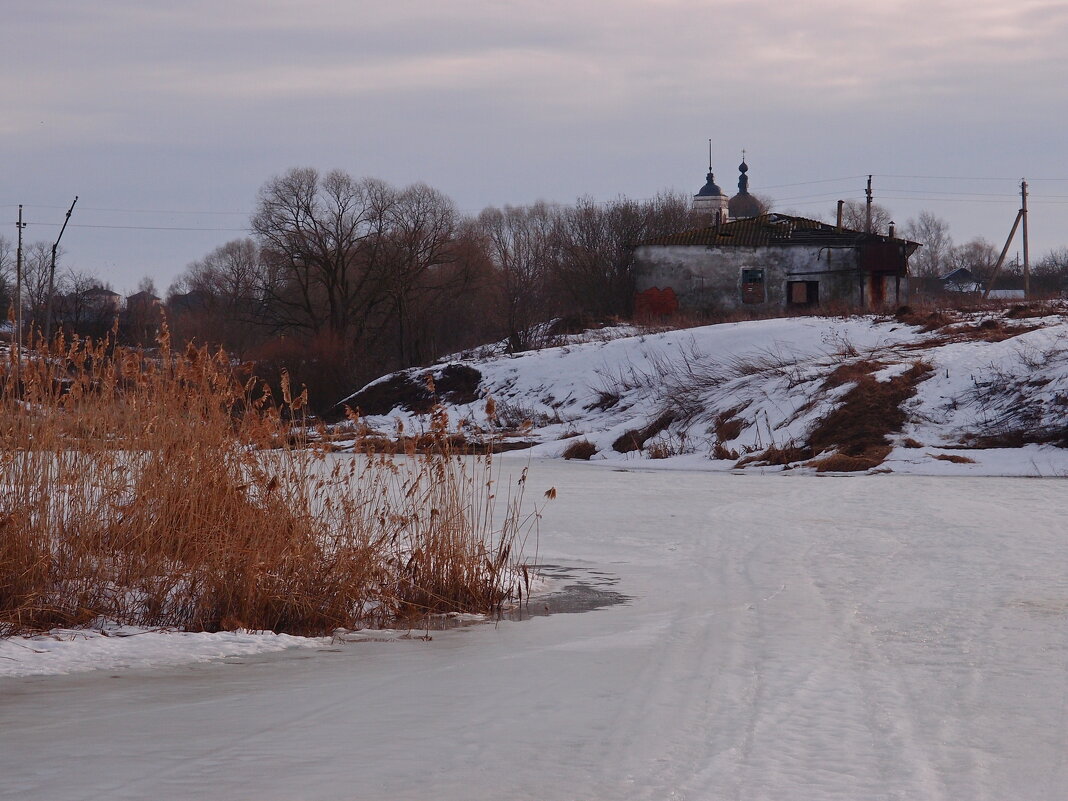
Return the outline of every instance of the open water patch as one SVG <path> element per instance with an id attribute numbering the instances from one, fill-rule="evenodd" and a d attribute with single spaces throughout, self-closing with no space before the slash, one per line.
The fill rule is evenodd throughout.
<path id="1" fill-rule="evenodd" d="M 628 604 L 632 598 L 613 589 L 619 585 L 619 578 L 613 574 L 593 569 L 571 566 L 543 564 L 534 566 L 535 573 L 554 584 L 554 588 L 545 594 L 537 594 L 519 604 L 501 610 L 498 619 L 519 620 L 555 614 L 589 612 L 611 606 Z"/>
<path id="2" fill-rule="evenodd" d="M 491 615 L 449 614 L 434 615 L 414 621 L 404 639 L 425 639 L 427 635 L 419 636 L 419 632 L 441 631 L 501 621 L 520 621 L 557 614 L 585 613 L 617 605 L 627 605 L 633 598 L 617 591 L 619 576 L 591 568 L 569 565 L 540 564 L 530 566 L 534 573 L 551 584 L 551 588 L 518 602 L 510 602 Z M 367 629 L 359 639 L 374 639 L 374 632 Z"/>

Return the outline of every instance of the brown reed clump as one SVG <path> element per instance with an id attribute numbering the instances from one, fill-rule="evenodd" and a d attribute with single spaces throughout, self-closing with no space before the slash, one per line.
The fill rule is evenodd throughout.
<path id="1" fill-rule="evenodd" d="M 455 611 L 490 612 L 527 589 L 530 580 L 520 552 L 538 514 L 522 515 L 523 477 L 509 490 L 502 521 L 495 521 L 496 487 L 491 458 L 454 456 L 442 412 L 437 412 L 429 446 L 418 454 L 391 456 L 369 452 L 340 456 L 309 441 L 303 419 L 306 390 L 296 395 L 283 375 L 281 399 L 276 401 L 264 383 L 236 369 L 224 353 L 193 347 L 172 353 L 165 333 L 152 355 L 103 343 L 57 341 L 0 364 L 0 634 L 82 624 L 101 618 L 129 624 L 202 630 L 243 628 L 315 635 L 343 627 L 391 623 L 419 614 Z"/>

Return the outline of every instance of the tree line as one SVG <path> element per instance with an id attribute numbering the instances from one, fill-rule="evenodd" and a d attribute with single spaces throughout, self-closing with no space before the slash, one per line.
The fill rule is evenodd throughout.
<path id="1" fill-rule="evenodd" d="M 172 329 L 178 337 L 216 343 L 268 370 L 285 368 L 297 380 L 317 388 L 315 400 L 321 408 L 384 372 L 425 363 L 443 354 L 499 340 L 513 353 L 539 345 L 548 320 L 625 317 L 632 313 L 634 297 L 633 251 L 641 240 L 700 224 L 687 195 L 667 193 L 643 202 L 621 198 L 604 204 L 585 197 L 566 207 L 543 203 L 486 209 L 474 217 L 461 214 L 446 195 L 422 183 L 400 188 L 376 179 L 304 168 L 291 170 L 264 183 L 251 218 L 251 236 L 226 243 L 190 265 L 168 290 L 167 303 Z"/>

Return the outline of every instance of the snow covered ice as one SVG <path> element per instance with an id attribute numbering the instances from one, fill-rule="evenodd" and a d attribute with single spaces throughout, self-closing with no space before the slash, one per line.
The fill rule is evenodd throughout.
<path id="1" fill-rule="evenodd" d="M 305 647 L 170 666 L 165 654 L 89 672 L 0 678 L 0 797 L 17 799 L 538 799 L 1062 799 L 1068 786 L 1068 594 L 1065 486 L 1061 480 L 981 477 L 748 475 L 633 469 L 535 459 L 529 480 L 532 491 L 556 485 L 560 496 L 545 510 L 537 560 L 610 575 L 630 602 L 597 610 L 434 632 L 431 641 L 311 642 Z M 17 665 L 19 645 L 3 644 L 0 661 Z M 146 634 L 125 640 L 145 643 L 174 635 Z M 526 460 L 510 458 L 516 475 Z"/>

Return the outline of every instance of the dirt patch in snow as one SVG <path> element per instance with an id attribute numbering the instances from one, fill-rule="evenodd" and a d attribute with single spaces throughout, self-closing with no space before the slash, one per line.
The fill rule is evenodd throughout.
<path id="1" fill-rule="evenodd" d="M 803 463 L 821 472 L 848 472 L 865 471 L 881 465 L 891 450 L 890 435 L 900 432 L 907 418 L 901 404 L 915 394 L 916 386 L 932 373 L 931 365 L 921 361 L 915 362 L 905 371 L 884 381 L 877 380 L 874 374 L 886 366 L 879 361 L 861 360 L 839 366 L 824 381 L 825 388 L 831 389 L 849 384 L 854 385 L 842 396 L 840 405 L 821 419 L 808 434 L 806 442 L 773 446 L 758 454 L 750 455 L 739 462 L 738 466 L 750 464 L 787 465 Z"/>
<path id="2" fill-rule="evenodd" d="M 876 361 L 866 366 L 871 370 L 855 376 L 855 385 L 844 395 L 840 406 L 821 420 L 809 434 L 809 446 L 814 454 L 836 450 L 839 457 L 847 457 L 852 461 L 848 471 L 869 469 L 882 463 L 891 449 L 889 435 L 900 432 L 906 420 L 906 412 L 901 408 L 904 401 L 915 394 L 917 385 L 931 374 L 933 368 L 927 363 L 917 360 L 908 370 L 886 381 L 877 381 L 873 373 L 882 366 Z M 842 469 L 833 465 L 833 457 L 812 463 L 818 471 L 834 471 Z M 834 373 L 845 370 L 847 366 L 841 366 Z"/>

